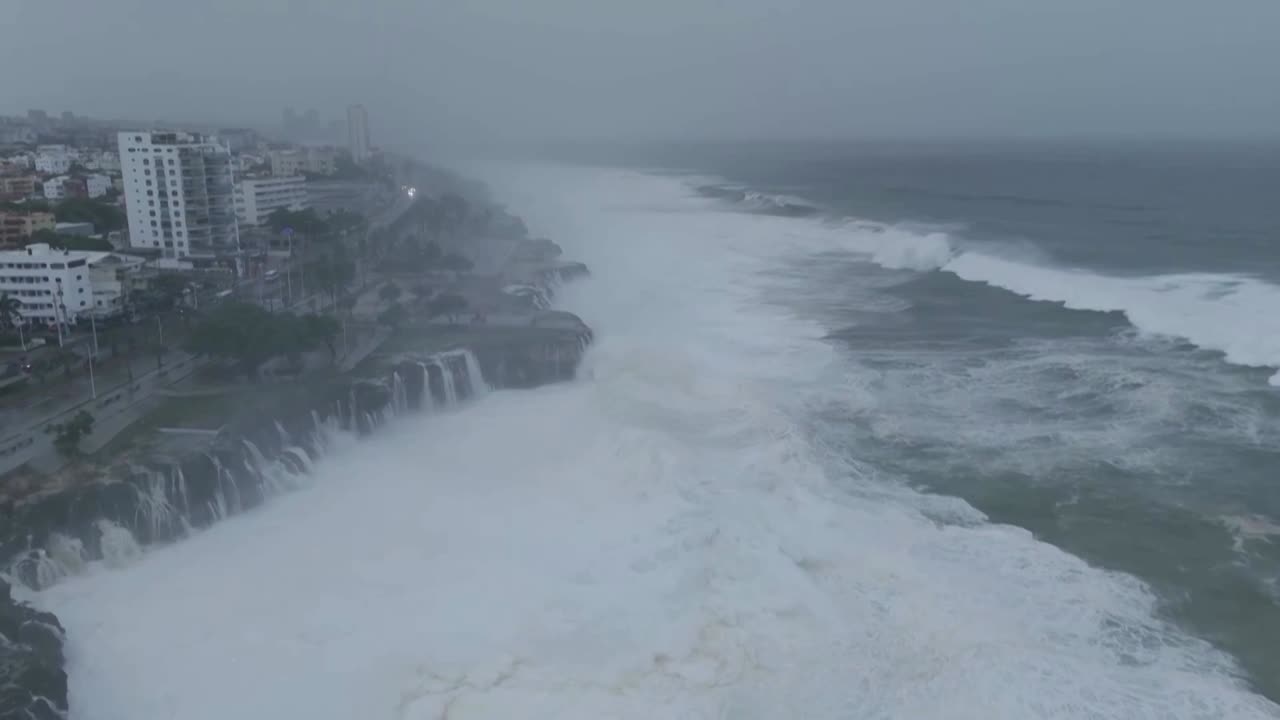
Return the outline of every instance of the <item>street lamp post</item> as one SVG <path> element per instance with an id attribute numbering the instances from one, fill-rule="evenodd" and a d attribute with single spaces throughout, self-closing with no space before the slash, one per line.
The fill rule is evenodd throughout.
<path id="1" fill-rule="evenodd" d="M 293 266 L 292 238 L 294 230 L 290 227 L 284 227 L 281 233 L 286 237 L 287 245 L 287 257 L 288 257 L 286 269 L 286 288 L 288 299 L 286 306 L 291 305 L 293 301 L 291 278 Z"/>

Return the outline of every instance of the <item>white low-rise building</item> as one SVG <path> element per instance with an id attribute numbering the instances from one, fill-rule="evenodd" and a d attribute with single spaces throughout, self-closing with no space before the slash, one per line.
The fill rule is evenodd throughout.
<path id="1" fill-rule="evenodd" d="M 86 193 L 89 198 L 96 198 L 101 197 L 113 188 L 113 182 L 110 176 L 99 174 L 85 176 Z"/>
<path id="2" fill-rule="evenodd" d="M 21 250 L 0 251 L 0 294 L 16 298 L 22 306 L 19 312 L 25 323 L 52 325 L 60 322 L 73 326 L 81 315 L 91 311 L 94 306 L 94 295 L 90 277 L 89 261 L 92 256 L 105 254 L 57 250 L 44 243 L 34 243 Z"/>
<path id="3" fill-rule="evenodd" d="M 287 149 L 283 150 L 273 150 L 268 153 L 272 176 L 280 178 L 286 178 L 299 175 L 307 169 L 307 159 L 305 153 L 298 149 Z"/>
<path id="4" fill-rule="evenodd" d="M 42 193 L 45 199 L 54 202 L 63 200 L 67 195 L 66 188 L 66 184 L 70 178 L 65 175 L 59 175 L 42 182 Z"/>
<path id="5" fill-rule="evenodd" d="M 236 183 L 236 211 L 240 223 L 255 226 L 265 225 L 272 212 L 278 209 L 293 211 L 303 210 L 309 207 L 309 200 L 305 178 L 301 176 L 284 177 L 246 178 Z"/>
<path id="6" fill-rule="evenodd" d="M 105 173 L 117 173 L 121 172 L 121 166 L 119 155 L 115 152 L 104 150 L 95 153 L 85 161 L 85 167 L 92 170 L 96 170 Z"/>
<path id="7" fill-rule="evenodd" d="M 89 253 L 88 263 L 93 297 L 92 313 L 99 318 L 120 315 L 127 309 L 131 289 L 139 280 L 146 261 L 141 257 L 117 253 Z"/>
<path id="8" fill-rule="evenodd" d="M 38 147 L 37 151 L 34 157 L 34 166 L 37 171 L 50 174 L 64 174 L 70 171 L 72 164 L 78 159 L 73 151 L 64 145 L 43 145 Z"/>

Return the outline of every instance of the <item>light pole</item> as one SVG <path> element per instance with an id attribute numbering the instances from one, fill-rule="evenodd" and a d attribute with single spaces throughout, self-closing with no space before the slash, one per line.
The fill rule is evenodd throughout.
<path id="1" fill-rule="evenodd" d="M 93 400 L 97 398 L 94 368 L 96 350 L 95 348 L 95 353 L 90 355 L 88 364 L 89 366 L 89 375 L 91 387 L 91 395 Z"/>
<path id="2" fill-rule="evenodd" d="M 286 237 L 287 245 L 286 283 L 286 289 L 288 297 L 287 306 L 292 304 L 293 298 L 291 286 L 291 278 L 293 266 L 292 240 L 293 230 L 291 227 L 284 227 L 281 233 Z"/>
<path id="3" fill-rule="evenodd" d="M 158 344 L 163 345 L 163 327 L 161 318 L 158 314 L 155 319 L 156 319 L 158 328 Z"/>
<path id="4" fill-rule="evenodd" d="M 58 342 L 60 348 L 64 346 L 64 339 L 62 329 L 62 322 L 58 312 L 60 307 L 65 313 L 65 307 L 62 302 L 63 293 L 60 286 L 57 293 L 57 300 L 55 304 L 55 324 L 58 335 Z"/>

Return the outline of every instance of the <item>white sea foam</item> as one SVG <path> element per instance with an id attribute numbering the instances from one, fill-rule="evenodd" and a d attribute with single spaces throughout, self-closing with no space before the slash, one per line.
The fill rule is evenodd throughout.
<path id="1" fill-rule="evenodd" d="M 1098 571 L 1017 529 L 986 524 L 971 510 L 829 474 L 830 463 L 796 427 L 797 410 L 825 392 L 821 374 L 835 359 L 820 330 L 759 301 L 759 288 L 780 256 L 822 246 L 780 219 L 716 212 L 667 179 L 595 171 L 542 171 L 515 181 L 534 195 L 509 191 L 516 209 L 593 268 L 595 278 L 565 289 L 560 298 L 595 324 L 599 340 L 578 383 L 529 392 L 489 394 L 463 413 L 405 420 L 369 441 L 325 458 L 308 487 L 115 570 L 99 569 L 56 586 L 40 596 L 68 627 L 73 717 L 112 720 L 259 718 L 504 718 L 1105 718 L 1280 718 L 1277 708 L 1242 687 L 1227 658 L 1157 622 L 1151 593 L 1132 578 Z M 939 524 L 924 513 L 965 518 L 962 525 Z"/>
<path id="2" fill-rule="evenodd" d="M 1145 332 L 1181 338 L 1203 348 L 1223 352 L 1228 362 L 1249 367 L 1280 367 L 1280 287 L 1255 278 L 1221 273 L 1194 273 L 1136 277 L 1111 277 L 1088 272 L 1028 265 L 975 252 L 964 253 L 942 266 L 962 278 L 1001 287 L 1034 300 L 1059 302 L 1072 309 L 1123 313 L 1134 326 Z M 1280 372 L 1271 378 L 1272 385 L 1280 385 Z"/>
<path id="3" fill-rule="evenodd" d="M 1183 339 L 1201 348 L 1222 352 L 1228 362 L 1247 367 L 1280 368 L 1280 292 L 1280 286 L 1250 276 L 1224 273 L 1187 273 L 1133 277 L 1111 276 L 1088 271 L 1038 264 L 963 245 L 946 232 L 905 224 L 887 224 L 856 220 L 835 223 L 812 220 L 803 234 L 824 238 L 828 245 L 866 256 L 868 260 L 888 269 L 923 271 L 944 270 L 967 280 L 1006 289 L 1033 300 L 1062 303 L 1066 307 L 1078 310 L 1123 313 L 1136 328 L 1147 333 Z M 1280 387 L 1280 371 L 1270 377 L 1270 384 Z"/>

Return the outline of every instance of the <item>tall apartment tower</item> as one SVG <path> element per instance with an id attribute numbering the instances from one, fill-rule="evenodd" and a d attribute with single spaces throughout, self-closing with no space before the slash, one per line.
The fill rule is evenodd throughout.
<path id="1" fill-rule="evenodd" d="M 371 154 L 367 112 L 363 105 L 356 104 L 348 107 L 348 130 L 349 148 L 353 161 L 357 163 L 362 163 L 369 159 Z"/>
<path id="2" fill-rule="evenodd" d="M 142 249 L 159 249 L 164 259 L 207 258 L 239 251 L 239 235 L 235 207 L 232 157 L 228 148 L 211 137 L 179 132 L 150 131 L 132 131 L 118 133 L 119 154 L 126 198 L 131 247 Z"/>

